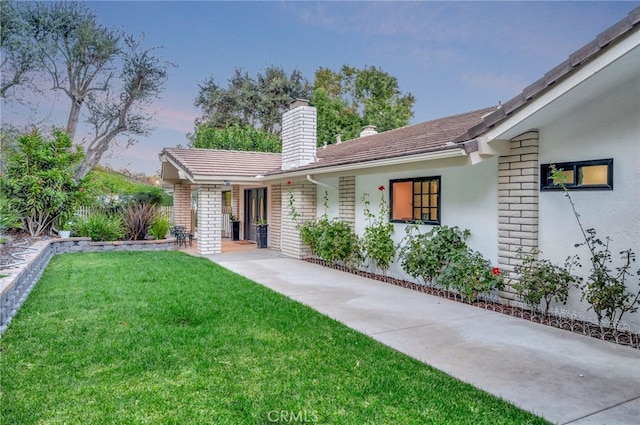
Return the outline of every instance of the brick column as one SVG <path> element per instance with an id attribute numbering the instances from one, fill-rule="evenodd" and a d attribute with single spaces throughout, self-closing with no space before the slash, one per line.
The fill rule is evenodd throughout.
<path id="1" fill-rule="evenodd" d="M 201 255 L 208 255 L 222 253 L 222 194 L 220 185 L 198 185 L 198 235 L 197 252 Z"/>
<path id="2" fill-rule="evenodd" d="M 303 258 L 310 255 L 310 249 L 303 245 L 295 222 L 292 217 L 289 203 L 290 197 L 290 193 L 293 195 L 295 208 L 299 216 L 297 220 L 299 224 L 316 218 L 316 198 L 317 190 L 314 184 L 306 182 L 295 182 L 290 185 L 284 185 L 281 198 L 282 215 L 281 222 L 281 252 L 285 255 L 295 258 Z"/>
<path id="3" fill-rule="evenodd" d="M 270 243 L 272 247 L 279 249 L 281 245 L 281 222 L 283 213 L 282 206 L 282 185 L 278 184 L 279 185 L 271 185 L 269 193 L 270 205 L 270 214 L 268 218 L 270 234 Z"/>
<path id="4" fill-rule="evenodd" d="M 341 220 L 349 223 L 352 230 L 355 230 L 355 206 L 356 202 L 355 197 L 355 176 L 339 177 L 339 217 Z"/>
<path id="5" fill-rule="evenodd" d="M 525 252 L 538 245 L 538 221 L 539 169 L 538 158 L 539 136 L 537 131 L 533 130 L 516 137 L 510 141 L 510 154 L 500 157 L 498 161 L 498 222 L 498 262 L 501 269 L 512 274 L 516 265 L 520 264 L 517 251 L 521 247 Z M 517 300 L 517 296 L 511 288 L 507 286 L 501 296 L 508 299 Z"/>
<path id="6" fill-rule="evenodd" d="M 174 184 L 173 205 L 173 217 L 174 225 L 183 226 L 191 231 L 196 229 L 190 229 L 191 221 L 191 184 Z"/>

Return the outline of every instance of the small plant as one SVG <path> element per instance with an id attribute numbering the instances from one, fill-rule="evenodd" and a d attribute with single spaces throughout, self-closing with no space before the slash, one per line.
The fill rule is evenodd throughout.
<path id="1" fill-rule="evenodd" d="M 361 262 L 362 258 L 358 236 L 354 232 L 349 224 L 343 221 L 336 219 L 329 220 L 326 211 L 328 208 L 328 193 L 325 192 L 324 200 L 325 212 L 321 217 L 314 220 L 310 220 L 301 224 L 297 223 L 302 242 L 310 248 L 313 254 L 330 264 L 341 263 L 350 267 L 355 268 Z M 290 206 L 292 206 L 292 215 L 297 219 L 295 212 L 293 196 L 290 196 Z"/>
<path id="2" fill-rule="evenodd" d="M 70 231 L 73 226 L 73 220 L 74 214 L 71 212 L 64 212 L 59 214 L 56 223 L 56 230 Z"/>
<path id="3" fill-rule="evenodd" d="M 631 269 L 635 259 L 635 253 L 630 249 L 619 252 L 621 259 L 618 267 L 612 268 L 613 261 L 609 246 L 611 240 L 608 236 L 603 240 L 599 238 L 594 228 L 585 229 L 568 190 L 565 184 L 567 177 L 552 165 L 551 169 L 552 177 L 555 183 L 561 185 L 564 195 L 568 199 L 577 222 L 582 234 L 584 241 L 575 245 L 575 247 L 586 247 L 590 254 L 591 269 L 590 274 L 584 283 L 579 286 L 582 291 L 582 300 L 586 300 L 590 304 L 589 308 L 595 312 L 599 324 L 603 327 L 603 320 L 607 319 L 613 328 L 617 329 L 624 314 L 628 312 L 633 313 L 637 311 L 640 298 L 640 289 L 633 292 L 627 290 L 627 284 L 633 275 Z M 635 274 L 640 275 L 640 269 Z"/>
<path id="4" fill-rule="evenodd" d="M 268 225 L 268 221 L 267 220 L 263 218 L 260 218 L 255 221 L 256 226 L 263 227 Z"/>
<path id="5" fill-rule="evenodd" d="M 547 260 L 537 260 L 539 250 L 533 248 L 527 253 L 523 253 L 522 249 L 517 250 L 522 263 L 516 266 L 514 271 L 519 276 L 518 280 L 512 282 L 511 285 L 527 305 L 534 309 L 544 302 L 544 314 L 548 315 L 551 300 L 566 304 L 571 286 L 577 286 L 582 279 L 572 274 L 571 269 L 578 265 L 576 257 L 568 257 L 563 267 L 554 264 Z"/>
<path id="6" fill-rule="evenodd" d="M 232 213 L 230 214 L 229 215 L 229 219 L 231 222 L 235 222 L 239 221 L 237 217 Z"/>
<path id="7" fill-rule="evenodd" d="M 368 194 L 364 193 L 361 199 L 364 205 L 364 213 L 368 223 L 364 230 L 364 234 L 361 239 L 362 248 L 364 257 L 372 262 L 385 275 L 391 264 L 394 260 L 396 251 L 395 244 L 391 236 L 394 231 L 394 227 L 392 223 L 388 222 L 389 207 L 384 197 L 384 185 L 378 188 L 381 193 L 380 208 L 377 216 L 372 213 L 369 208 L 370 202 L 368 199 Z"/>
<path id="8" fill-rule="evenodd" d="M 468 248 L 453 251 L 448 263 L 442 270 L 435 280 L 436 284 L 444 288 L 453 288 L 461 295 L 463 299 L 469 302 L 474 302 L 479 294 L 485 294 L 497 289 L 503 289 L 504 285 L 500 269 L 491 266 L 491 263 L 483 257 L 481 253 Z"/>
<path id="9" fill-rule="evenodd" d="M 5 231 L 11 228 L 21 226 L 21 216 L 13 207 L 9 201 L 4 195 L 0 194 L 0 235 L 4 234 Z"/>
<path id="10" fill-rule="evenodd" d="M 458 227 L 438 226 L 426 233 L 421 233 L 417 223 L 406 227 L 406 234 L 399 253 L 401 260 L 401 265 L 405 272 L 417 279 L 421 279 L 425 283 L 433 283 L 437 277 L 449 263 L 455 254 L 467 249 L 466 240 L 470 234 L 469 230 L 461 231 Z"/>
<path id="11" fill-rule="evenodd" d="M 165 239 L 170 230 L 171 225 L 167 217 L 163 216 L 165 215 L 158 214 L 152 223 L 149 229 L 149 233 L 157 240 Z"/>
<path id="12" fill-rule="evenodd" d="M 84 237 L 90 237 L 92 241 L 111 241 L 124 239 L 125 231 L 121 218 L 116 215 L 109 215 L 105 213 L 96 213 L 86 219 L 77 219 L 74 223 L 72 230 L 77 236 Z"/>
<path id="13" fill-rule="evenodd" d="M 124 212 L 123 219 L 126 230 L 126 237 L 130 240 L 144 240 L 148 234 L 149 228 L 158 215 L 158 207 L 154 204 L 144 204 L 136 203 L 127 207 Z"/>

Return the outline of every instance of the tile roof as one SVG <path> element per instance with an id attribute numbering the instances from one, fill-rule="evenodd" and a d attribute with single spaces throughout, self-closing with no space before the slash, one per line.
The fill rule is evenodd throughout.
<path id="1" fill-rule="evenodd" d="M 264 174 L 281 166 L 281 154 L 277 153 L 249 152 L 244 151 L 176 148 L 166 148 L 161 152 L 189 174 L 192 178 L 198 176 L 206 176 L 253 177 Z"/>
<path id="2" fill-rule="evenodd" d="M 458 136 L 466 132 L 469 128 L 482 122 L 482 117 L 496 110 L 496 106 L 482 109 L 396 129 L 373 135 L 350 140 L 339 144 L 329 145 L 324 148 L 320 147 L 317 151 L 317 161 L 307 165 L 295 168 L 292 172 L 324 168 L 334 166 L 352 164 L 420 154 L 451 149 L 458 149 L 462 147 L 452 143 Z M 279 170 L 274 170 L 270 174 L 284 173 Z"/>
<path id="3" fill-rule="evenodd" d="M 546 92 L 556 83 L 566 78 L 581 66 L 599 55 L 608 47 L 640 27 L 640 7 L 636 7 L 624 18 L 601 33 L 592 41 L 571 54 L 569 58 L 549 71 L 541 78 L 527 87 L 519 94 L 505 103 L 502 107 L 485 117 L 481 123 L 469 129 L 466 133 L 459 136 L 455 142 L 471 140 L 489 129 Z"/>

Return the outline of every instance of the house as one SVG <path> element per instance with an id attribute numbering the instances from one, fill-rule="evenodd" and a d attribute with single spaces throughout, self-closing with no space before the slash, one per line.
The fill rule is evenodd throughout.
<path id="1" fill-rule="evenodd" d="M 502 269 L 511 272 L 518 263 L 517 250 L 538 246 L 543 256 L 561 265 L 569 254 L 578 253 L 586 260 L 587 254 L 573 245 L 584 240 L 568 201 L 549 177 L 549 165 L 556 164 L 564 170 L 575 206 L 585 227 L 595 227 L 601 237 L 610 236 L 613 254 L 629 248 L 640 256 L 640 7 L 636 9 L 505 104 L 380 133 L 368 128 L 357 139 L 316 149 L 316 109 L 304 101 L 296 101 L 282 117 L 282 154 L 274 154 L 165 148 L 160 154 L 163 181 L 174 185 L 174 211 L 176 224 L 188 225 L 192 190 L 197 192 L 199 254 L 220 253 L 223 221 L 222 208 L 225 199 L 243 222 L 244 238 L 253 239 L 257 219 L 268 219 L 270 246 L 291 257 L 302 258 L 307 254 L 290 213 L 290 194 L 295 200 L 300 219 L 313 219 L 325 212 L 348 222 L 361 234 L 366 226 L 361 199 L 364 194 L 376 195 L 378 186 L 386 186 L 397 243 L 403 238 L 407 219 L 421 219 L 429 226 L 448 225 L 471 230 L 469 245 Z M 425 206 L 412 203 L 414 187 L 426 195 Z M 586 310 L 576 296 L 567 309 Z M 407 277 L 396 263 L 388 274 Z M 628 316 L 637 328 L 640 315 Z M 505 291 L 503 298 L 514 299 L 515 295 Z"/>

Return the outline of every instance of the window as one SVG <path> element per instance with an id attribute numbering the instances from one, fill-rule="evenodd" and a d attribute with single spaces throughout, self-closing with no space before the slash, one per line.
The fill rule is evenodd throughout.
<path id="1" fill-rule="evenodd" d="M 421 222 L 427 224 L 440 224 L 440 196 L 441 190 L 440 177 L 426 177 L 424 178 L 419 178 L 396 180 L 390 181 L 391 213 L 391 222 Z"/>
<path id="2" fill-rule="evenodd" d="M 552 177 L 552 165 L 556 168 L 564 178 L 564 184 L 568 190 L 613 190 L 613 159 L 603 159 L 601 160 L 596 160 L 548 164 L 541 165 L 540 176 L 540 185 L 541 191 L 562 190 L 560 183 L 556 184 Z"/>

